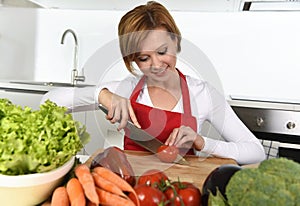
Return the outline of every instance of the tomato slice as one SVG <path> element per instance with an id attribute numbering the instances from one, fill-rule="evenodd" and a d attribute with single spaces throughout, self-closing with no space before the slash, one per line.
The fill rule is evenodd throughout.
<path id="1" fill-rule="evenodd" d="M 175 146 L 161 145 L 157 150 L 156 156 L 163 162 L 171 163 L 175 161 L 179 152 L 178 148 Z"/>

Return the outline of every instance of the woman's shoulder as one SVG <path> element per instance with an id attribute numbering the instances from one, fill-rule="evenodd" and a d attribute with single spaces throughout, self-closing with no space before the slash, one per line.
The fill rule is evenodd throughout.
<path id="1" fill-rule="evenodd" d="M 197 90 L 202 90 L 208 88 L 206 87 L 210 87 L 209 86 L 208 82 L 204 80 L 197 77 L 193 77 L 189 75 L 185 75 L 186 77 L 186 79 L 188 86 L 190 89 L 197 88 Z"/>
<path id="2" fill-rule="evenodd" d="M 196 99 L 200 100 L 199 99 L 203 100 L 206 99 L 210 101 L 217 101 L 222 102 L 220 101 L 224 99 L 224 95 L 213 85 L 207 81 L 204 80 L 199 78 L 192 77 L 187 75 L 186 78 L 186 79 L 191 97 L 192 96 Z"/>

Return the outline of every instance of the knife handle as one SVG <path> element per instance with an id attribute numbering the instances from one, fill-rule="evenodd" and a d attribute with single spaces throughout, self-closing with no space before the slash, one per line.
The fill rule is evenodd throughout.
<path id="1" fill-rule="evenodd" d="M 99 104 L 98 106 L 100 110 L 102 110 L 107 116 L 108 112 L 108 111 L 103 105 Z"/>

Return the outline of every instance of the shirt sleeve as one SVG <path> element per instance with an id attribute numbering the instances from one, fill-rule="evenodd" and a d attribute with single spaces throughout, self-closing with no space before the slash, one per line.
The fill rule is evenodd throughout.
<path id="1" fill-rule="evenodd" d="M 216 129 L 223 139 L 204 137 L 205 145 L 201 152 L 196 152 L 197 155 L 204 153 L 215 156 L 226 158 L 231 158 L 235 160 L 240 164 L 248 164 L 257 163 L 265 159 L 265 155 L 263 147 L 259 141 L 254 135 L 243 123 L 234 112 L 222 94 L 218 92 L 215 88 L 206 82 L 199 80 L 190 80 L 192 94 L 190 94 L 191 98 L 192 112 L 195 117 L 197 117 L 198 124 L 198 129 L 200 132 L 204 121 L 207 121 Z"/>
<path id="2" fill-rule="evenodd" d="M 67 107 L 69 112 L 74 112 L 85 111 L 94 110 L 97 108 L 97 104 L 94 100 L 94 94 L 97 88 L 98 87 L 92 86 L 94 87 L 91 86 L 87 87 L 80 88 L 74 87 L 67 87 L 55 88 L 50 90 L 44 95 L 43 96 L 40 103 L 42 104 L 47 100 L 49 100 L 55 103 L 59 106 L 62 106 Z"/>
<path id="3" fill-rule="evenodd" d="M 96 110 L 99 104 L 98 99 L 99 92 L 104 88 L 107 88 L 108 90 L 126 98 L 129 98 L 132 91 L 138 81 L 139 77 L 130 76 L 121 81 L 103 82 L 96 86 L 91 86 L 79 88 L 80 87 L 62 87 L 53 89 L 49 91 L 42 97 L 41 104 L 48 100 L 48 99 L 54 102 L 58 105 L 67 107 L 69 111 L 74 112 L 83 111 Z"/>

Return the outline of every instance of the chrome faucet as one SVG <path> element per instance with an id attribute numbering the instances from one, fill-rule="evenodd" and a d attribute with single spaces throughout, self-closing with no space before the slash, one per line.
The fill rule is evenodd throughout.
<path id="1" fill-rule="evenodd" d="M 62 34 L 61 44 L 64 44 L 64 40 L 67 33 L 71 33 L 73 36 L 75 41 L 74 56 L 73 63 L 73 67 L 71 77 L 71 82 L 73 86 L 77 84 L 77 81 L 85 81 L 85 76 L 79 76 L 78 73 L 78 42 L 77 37 L 74 31 L 70 29 L 68 29 Z"/>

